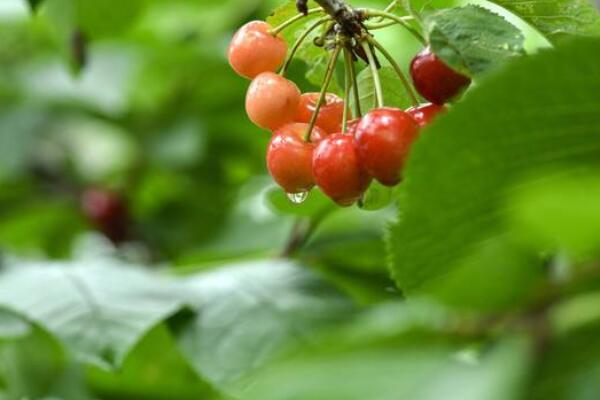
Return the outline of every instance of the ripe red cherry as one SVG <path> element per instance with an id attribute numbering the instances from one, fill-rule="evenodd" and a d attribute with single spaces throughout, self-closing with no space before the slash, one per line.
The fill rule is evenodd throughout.
<path id="1" fill-rule="evenodd" d="M 267 153 L 267 167 L 273 179 L 288 193 L 294 194 L 308 191 L 314 186 L 315 182 L 312 167 L 313 152 L 316 144 L 327 135 L 321 128 L 315 127 L 311 133 L 311 142 L 305 142 L 304 136 L 309 126 L 308 124 L 300 123 L 292 123 L 279 128 L 274 134 L 268 146 Z"/>
<path id="2" fill-rule="evenodd" d="M 428 104 L 424 104 L 414 107 L 407 109 L 406 111 L 415 121 L 420 126 L 425 126 L 432 122 L 433 119 L 439 114 L 443 113 L 447 111 L 446 107 L 430 103 Z"/>
<path id="3" fill-rule="evenodd" d="M 347 122 L 346 131 L 342 132 L 343 130 L 343 124 L 340 124 L 337 128 L 335 132 L 335 133 L 344 133 L 353 136 L 355 135 L 356 129 L 361 120 L 361 118 L 357 118 Z"/>
<path id="4" fill-rule="evenodd" d="M 315 124 L 328 133 L 334 133 L 338 130 L 343 118 L 344 106 L 344 101 L 335 94 L 329 93 L 326 96 L 325 103 L 321 107 Z M 320 95 L 319 93 L 304 93 L 301 97 L 296 117 L 296 121 L 306 123 L 310 122 L 317 105 Z"/>
<path id="5" fill-rule="evenodd" d="M 246 111 L 251 121 L 261 128 L 268 129 L 273 131 L 282 126 L 293 121 L 300 101 L 300 92 L 297 86 L 292 82 L 279 75 L 270 72 L 266 72 L 257 76 L 252 82 L 248 90 L 246 98 Z"/>
<path id="6" fill-rule="evenodd" d="M 128 215 L 125 202 L 119 194 L 105 189 L 88 189 L 83 194 L 81 198 L 81 205 L 85 215 L 95 227 L 111 240 L 115 243 L 120 243 L 126 238 L 128 222 Z"/>
<path id="7" fill-rule="evenodd" d="M 361 163 L 355 145 L 355 139 L 352 135 L 337 134 L 333 134 L 322 140 L 317 146 L 314 152 L 313 159 L 313 171 L 316 183 L 320 187 L 323 192 L 341 206 L 348 206 L 357 201 L 368 187 L 371 179 Z"/>
<path id="8" fill-rule="evenodd" d="M 460 93 L 463 88 L 470 84 L 470 78 L 455 71 L 448 66 L 440 59 L 427 47 L 415 56 L 410 65 L 410 71 L 414 85 L 419 93 L 427 100 L 435 104 L 442 105 Z"/>
<path id="9" fill-rule="evenodd" d="M 254 21 L 248 23 L 238 30 L 234 36 L 228 48 L 228 59 L 231 66 L 238 74 L 247 78 L 252 79 L 261 73 L 266 72 L 274 72 L 281 66 L 286 56 L 287 50 L 287 44 L 280 36 L 274 36 L 269 33 L 271 26 L 265 22 L 261 21 Z"/>
<path id="10" fill-rule="evenodd" d="M 404 111 L 392 108 L 380 108 L 370 112 L 363 117 L 356 129 L 356 142 L 358 153 L 362 162 L 369 174 L 385 185 L 392 186 L 399 182 L 401 171 L 410 149 L 411 144 L 417 136 L 419 129 L 417 123 Z"/>

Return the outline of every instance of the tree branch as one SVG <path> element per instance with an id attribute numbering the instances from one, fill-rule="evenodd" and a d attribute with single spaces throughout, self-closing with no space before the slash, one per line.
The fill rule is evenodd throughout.
<path id="1" fill-rule="evenodd" d="M 360 12 L 354 9 L 342 0 L 315 0 L 324 10 L 328 14 L 350 35 L 359 34 L 362 28 L 362 23 L 363 17 Z M 308 0 L 297 0 L 297 7 L 300 13 L 304 13 L 307 9 L 307 4 Z"/>

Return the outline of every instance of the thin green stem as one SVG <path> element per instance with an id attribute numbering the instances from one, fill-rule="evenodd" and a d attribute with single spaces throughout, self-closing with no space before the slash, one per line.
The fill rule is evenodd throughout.
<path id="1" fill-rule="evenodd" d="M 332 79 L 335 70 L 336 64 L 341 48 L 339 45 L 336 45 L 328 65 L 318 101 L 316 105 L 307 130 L 304 137 L 304 141 L 310 142 L 311 138 L 310 137 L 316 123 L 321 107 L 326 99 L 326 95 Z"/>
<path id="2" fill-rule="evenodd" d="M 365 24 L 365 27 L 369 30 L 376 30 L 385 28 L 399 24 L 395 21 L 391 20 L 389 21 L 380 23 L 372 24 Z M 406 16 L 404 17 L 398 17 L 401 19 L 406 22 L 416 19 L 414 17 L 410 16 Z"/>
<path id="3" fill-rule="evenodd" d="M 380 17 L 394 21 L 398 23 L 408 31 L 418 40 L 424 45 L 426 45 L 426 41 L 421 34 L 409 25 L 408 25 L 404 19 L 394 14 L 388 12 L 370 9 L 361 10 L 365 13 L 367 18 L 376 17 Z"/>
<path id="4" fill-rule="evenodd" d="M 390 12 L 397 6 L 398 2 L 398 0 L 394 0 L 382 11 L 386 12 Z M 381 16 L 378 22 L 380 22 L 384 20 L 383 16 L 382 18 Z"/>
<path id="5" fill-rule="evenodd" d="M 352 89 L 352 75 L 351 70 L 352 66 L 348 64 L 348 58 L 346 49 L 344 47 L 345 71 L 345 78 L 344 101 L 344 109 L 342 123 L 342 133 L 346 132 L 348 121 L 349 107 L 350 97 L 350 93 Z"/>
<path id="6" fill-rule="evenodd" d="M 374 38 L 372 36 L 368 36 L 367 40 L 387 59 L 395 71 L 402 83 L 404 87 L 414 106 L 418 106 L 419 102 L 417 97 L 414 91 L 407 78 L 398 64 L 394 59 L 390 53 Z"/>
<path id="7" fill-rule="evenodd" d="M 361 44 L 367 56 L 371 70 L 375 89 L 376 99 L 376 105 L 378 108 L 384 106 L 383 93 L 379 73 L 371 46 L 368 40 L 361 40 Z"/>
<path id="8" fill-rule="evenodd" d="M 355 107 L 355 113 L 354 117 L 357 118 L 362 117 L 362 113 L 360 103 L 360 97 L 357 79 L 357 75 L 354 61 L 351 53 L 349 49 L 344 49 L 345 59 L 346 57 L 346 62 L 350 69 L 354 97 Z"/>
<path id="9" fill-rule="evenodd" d="M 308 15 L 319 13 L 323 13 L 324 11 L 321 7 L 317 8 L 310 9 L 306 15 L 302 14 L 298 14 L 270 30 L 269 34 L 275 35 L 279 34 L 283 30 L 304 18 Z"/>
<path id="10" fill-rule="evenodd" d="M 332 19 L 329 17 L 325 17 L 320 19 L 313 24 L 305 30 L 302 34 L 295 42 L 292 47 L 284 64 L 281 69 L 279 74 L 284 77 L 295 55 L 299 49 L 302 44 L 311 33 L 320 26 L 325 23 Z"/>

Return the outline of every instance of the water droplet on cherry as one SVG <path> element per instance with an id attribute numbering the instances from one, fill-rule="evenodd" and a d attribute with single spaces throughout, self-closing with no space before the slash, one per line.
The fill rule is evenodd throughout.
<path id="1" fill-rule="evenodd" d="M 295 193 L 288 193 L 286 194 L 288 198 L 292 203 L 296 204 L 300 204 L 304 202 L 307 198 L 309 193 L 308 194 L 308 190 L 303 192 Z"/>

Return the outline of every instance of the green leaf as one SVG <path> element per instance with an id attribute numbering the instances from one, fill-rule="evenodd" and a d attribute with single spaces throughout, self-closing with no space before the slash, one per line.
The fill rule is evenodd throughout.
<path id="1" fill-rule="evenodd" d="M 379 74 L 382 86 L 384 89 L 384 102 L 386 106 L 404 109 L 410 106 L 411 102 L 410 98 L 404 89 L 400 80 L 391 66 L 384 66 L 379 70 Z M 373 81 L 372 73 L 370 68 L 366 68 L 358 74 L 357 79 L 360 96 L 360 103 L 362 111 L 365 112 L 374 108 L 376 101 L 375 87 Z M 353 109 L 355 102 L 354 97 L 351 97 L 351 104 Z"/>
<path id="2" fill-rule="evenodd" d="M 578 258 L 594 259 L 600 249 L 600 172 L 584 168 L 582 172 L 561 170 L 553 173 L 548 171 L 525 181 L 515 192 L 510 202 L 508 211 L 515 229 L 522 241 L 532 244 L 541 249 L 553 251 L 562 249 L 567 251 L 571 257 Z"/>
<path id="3" fill-rule="evenodd" d="M 373 211 L 378 210 L 384 208 L 388 206 L 392 203 L 393 197 L 393 189 L 389 187 L 384 186 L 377 181 L 373 181 L 363 196 L 361 203 L 361 208 L 368 211 Z"/>
<path id="4" fill-rule="evenodd" d="M 287 196 L 281 188 L 277 187 L 274 187 L 268 191 L 266 195 L 271 206 L 279 213 L 293 215 L 309 217 L 318 216 L 336 207 L 334 203 L 317 188 L 313 189 L 309 194 L 306 200 L 299 204 L 296 204 L 287 198 Z"/>
<path id="5" fill-rule="evenodd" d="M 405 179 L 399 191 L 400 218 L 392 227 L 389 239 L 393 275 L 399 287 L 409 295 L 428 291 L 428 285 L 441 285 L 469 257 L 480 251 L 485 242 L 507 233 L 508 217 L 506 213 L 507 192 L 524 177 L 541 168 L 562 169 L 569 165 L 597 165 L 600 155 L 599 114 L 600 94 L 600 40 L 579 40 L 554 51 L 547 51 L 520 60 L 489 79 L 485 80 L 447 114 L 443 116 L 416 142 L 405 172 Z"/>
<path id="6" fill-rule="evenodd" d="M 247 392 L 242 398 L 246 400 L 359 400 L 363 399 L 394 400 L 400 399 L 423 400 L 452 399 L 459 400 L 505 400 L 518 399 L 525 380 L 529 359 L 528 343 L 519 339 L 504 340 L 486 352 L 471 349 L 460 351 L 452 344 L 443 340 L 433 340 L 422 333 L 419 338 L 407 334 L 394 336 L 382 330 L 382 336 L 354 336 L 354 343 L 341 343 L 333 339 L 315 348 L 309 348 L 260 372 Z"/>
<path id="7" fill-rule="evenodd" d="M 531 392 L 527 398 L 534 400 L 543 400 L 551 398 L 558 400 L 593 400 L 600 391 L 600 324 L 596 324 L 579 330 L 556 340 L 544 355 L 543 360 L 540 364 L 531 386 Z"/>
<path id="8" fill-rule="evenodd" d="M 517 28 L 502 17 L 480 6 L 470 5 L 464 7 L 441 10 L 427 15 L 425 19 L 425 24 L 431 50 L 450 66 L 466 75 L 478 75 L 500 64 L 513 57 L 524 54 L 523 49 L 524 36 Z"/>
<path id="9" fill-rule="evenodd" d="M 45 14 L 60 32 L 69 34 L 76 30 L 81 30 L 85 36 L 92 39 L 109 36 L 121 33 L 131 27 L 145 6 L 144 0 L 129 0 L 125 2 L 117 0 L 98 0 L 94 1 L 84 0 L 45 0 L 44 9 Z"/>
<path id="10" fill-rule="evenodd" d="M 44 0 L 27 0 L 28 3 L 32 11 L 35 11 L 41 4 Z"/>
<path id="11" fill-rule="evenodd" d="M 353 305 L 347 298 L 318 279 L 310 272 L 290 262 L 282 261 L 262 261 L 230 266 L 196 276 L 189 280 L 187 288 L 194 296 L 192 301 L 199 316 L 178 335 L 182 349 L 198 372 L 212 383 L 229 391 L 238 391 L 240 379 L 271 360 L 286 347 L 310 341 L 317 331 L 334 323 L 348 318 L 353 312 Z"/>
<path id="12" fill-rule="evenodd" d="M 30 328 L 29 324 L 19 317 L 0 309 L 0 342 L 5 339 L 13 339 L 25 336 L 30 332 Z"/>
<path id="13" fill-rule="evenodd" d="M 542 33 L 553 42 L 557 42 L 561 37 L 577 35 L 594 36 L 600 35 L 600 15 L 590 0 L 533 0 L 529 1 L 513 0 L 490 0 L 503 7 L 521 18 L 530 24 Z"/>
<path id="14" fill-rule="evenodd" d="M 0 273 L 0 306 L 12 311 L 36 323 L 57 337 L 80 361 L 95 363 L 102 366 L 119 366 L 127 354 L 150 328 L 183 308 L 183 301 L 177 297 L 178 287 L 171 281 L 130 266 L 106 261 L 94 262 L 29 264 L 18 263 Z"/>

